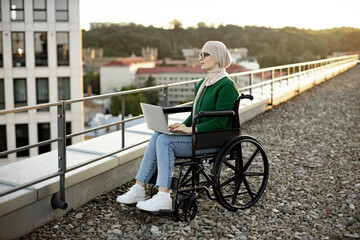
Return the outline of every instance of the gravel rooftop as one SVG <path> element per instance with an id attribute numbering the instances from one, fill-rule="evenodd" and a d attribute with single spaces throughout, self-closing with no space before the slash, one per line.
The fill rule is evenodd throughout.
<path id="1" fill-rule="evenodd" d="M 254 136 L 262 142 L 266 150 L 270 164 L 270 175 L 266 191 L 256 205 L 244 211 L 228 212 L 215 201 L 210 201 L 203 194 L 198 201 L 198 213 L 195 222 L 175 222 L 169 217 L 158 217 L 149 215 L 136 209 L 120 205 L 115 201 L 117 196 L 125 192 L 134 182 L 130 182 L 106 194 L 99 196 L 82 207 L 72 210 L 65 216 L 36 229 L 20 239 L 170 239 L 300 239 L 360 239 L 360 64 L 353 68 L 326 82 L 320 84 L 286 102 L 281 104 L 258 116 L 242 125 L 242 133 Z"/>

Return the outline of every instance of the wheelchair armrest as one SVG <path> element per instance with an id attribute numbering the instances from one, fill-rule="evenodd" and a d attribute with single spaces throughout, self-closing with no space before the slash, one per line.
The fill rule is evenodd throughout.
<path id="1" fill-rule="evenodd" d="M 184 106 L 182 107 L 164 107 L 163 110 L 164 114 L 178 113 L 183 112 L 191 112 L 192 108 L 191 106 Z"/>
<path id="2" fill-rule="evenodd" d="M 232 110 L 220 110 L 218 111 L 200 111 L 198 114 L 198 116 L 199 118 L 204 117 L 211 117 L 228 116 L 235 116 L 235 112 Z"/>
<path id="3" fill-rule="evenodd" d="M 234 111 L 232 110 L 219 110 L 217 111 L 200 111 L 197 116 L 193 119 L 192 123 L 193 129 L 193 133 L 195 128 L 198 119 L 200 118 L 207 117 L 219 117 L 234 116 L 236 115 Z"/>

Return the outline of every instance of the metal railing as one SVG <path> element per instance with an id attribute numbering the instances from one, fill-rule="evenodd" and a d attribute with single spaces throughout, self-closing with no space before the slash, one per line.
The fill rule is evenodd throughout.
<path id="1" fill-rule="evenodd" d="M 10 194 L 17 191 L 45 181 L 55 177 L 60 177 L 60 192 L 53 195 L 51 203 L 53 208 L 67 209 L 67 205 L 65 198 L 65 173 L 69 172 L 97 161 L 129 149 L 147 142 L 148 140 L 139 142 L 125 147 L 125 123 L 144 117 L 141 115 L 125 119 L 125 97 L 130 94 L 161 90 L 163 91 L 163 107 L 168 106 L 168 96 L 169 88 L 177 86 L 192 84 L 196 85 L 201 79 L 196 80 L 167 84 L 144 88 L 94 96 L 68 100 L 62 100 L 58 102 L 18 108 L 0 111 L 0 115 L 8 114 L 43 108 L 57 107 L 58 137 L 56 138 L 21 147 L 11 150 L 0 152 L 0 157 L 6 155 L 41 146 L 58 141 L 58 171 L 9 189 L 0 192 L 0 197 Z M 248 86 L 239 88 L 239 92 L 248 91 L 252 94 L 255 89 L 261 88 L 261 97 L 265 94 L 269 94 L 269 104 L 273 104 L 274 90 L 274 84 L 281 84 L 285 80 L 288 86 L 290 80 L 294 80 L 298 81 L 298 90 L 300 93 L 300 83 L 303 75 L 311 76 L 318 73 L 323 74 L 330 69 L 342 66 L 347 66 L 345 70 L 357 64 L 359 55 L 350 55 L 352 56 L 339 57 L 315 61 L 280 66 L 261 69 L 252 71 L 230 74 L 230 76 L 238 85 L 240 80 L 248 79 Z M 120 95 L 122 104 L 121 109 L 121 120 L 113 123 L 66 135 L 66 105 L 99 99 L 115 97 Z M 66 154 L 66 140 L 73 137 L 117 125 L 121 125 L 122 144 L 121 148 L 101 156 L 89 160 L 85 162 L 71 167 L 67 167 Z M 270 79 L 265 80 L 265 72 L 270 72 Z M 265 93 L 264 88 L 271 89 Z M 255 79 L 261 82 L 254 83 Z M 277 73 L 280 77 L 274 77 Z"/>

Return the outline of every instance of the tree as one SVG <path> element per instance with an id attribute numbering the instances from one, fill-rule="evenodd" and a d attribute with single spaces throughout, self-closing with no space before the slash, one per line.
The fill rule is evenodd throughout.
<path id="1" fill-rule="evenodd" d="M 157 105 L 158 101 L 158 90 L 152 90 L 154 91 L 149 91 L 145 93 L 145 97 L 146 97 L 148 103 L 155 105 Z M 156 85 L 155 78 L 150 75 L 149 76 L 146 82 L 145 83 L 145 87 L 149 87 L 154 86 Z"/>
<path id="2" fill-rule="evenodd" d="M 182 24 L 179 20 L 175 19 L 170 22 L 168 24 L 169 29 L 173 29 L 175 30 L 179 29 L 183 29 L 183 25 Z"/>
<path id="3" fill-rule="evenodd" d="M 142 112 L 140 105 L 140 101 L 145 103 L 148 101 L 147 100 L 143 93 L 136 93 L 132 94 L 126 95 L 125 100 L 125 116 L 131 115 L 136 116 L 141 114 Z M 121 100 L 121 96 L 115 96 L 117 97 L 112 97 L 110 106 L 112 115 L 117 116 L 122 113 L 121 112 L 121 107 L 122 103 Z M 121 91 L 125 91 L 129 90 L 136 89 L 136 86 L 131 85 L 131 86 L 122 88 Z"/>
<path id="4" fill-rule="evenodd" d="M 360 29 L 350 28 L 338 28 L 323 30 L 298 29 L 293 27 L 287 27 L 280 29 L 253 26 L 221 25 L 216 28 L 208 24 L 200 22 L 197 26 L 184 29 L 182 23 L 175 19 L 169 23 L 168 29 L 156 28 L 152 26 L 146 27 L 141 25 L 131 24 L 122 25 L 122 26 L 113 25 L 101 27 L 87 31 L 83 31 L 83 44 L 84 48 L 92 47 L 99 48 L 104 48 L 104 57 L 117 56 L 130 56 L 133 52 L 137 55 L 141 55 L 141 48 L 148 45 L 158 48 L 158 55 L 159 59 L 171 57 L 174 59 L 184 59 L 181 49 L 188 48 L 201 48 L 204 43 L 209 40 L 218 40 L 224 42 L 227 47 L 232 48 L 246 47 L 249 51 L 249 56 L 256 57 L 261 67 L 268 67 L 277 65 L 294 63 L 301 59 L 315 58 L 309 60 L 315 60 L 319 56 L 325 57 L 333 52 L 360 51 Z"/>
<path id="5" fill-rule="evenodd" d="M 83 92 L 86 93 L 89 85 L 92 89 L 92 93 L 97 94 L 97 95 L 100 94 L 100 86 L 99 73 L 95 72 L 92 70 L 88 72 L 83 76 Z"/>

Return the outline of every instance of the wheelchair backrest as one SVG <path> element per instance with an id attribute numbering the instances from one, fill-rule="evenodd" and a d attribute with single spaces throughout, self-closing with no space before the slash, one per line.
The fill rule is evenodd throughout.
<path id="1" fill-rule="evenodd" d="M 210 148 L 216 148 L 220 147 L 224 145 L 232 138 L 240 135 L 240 128 L 239 107 L 241 98 L 241 94 L 235 102 L 233 108 L 235 115 L 231 117 L 232 119 L 232 129 L 226 129 L 216 130 L 204 132 L 196 132 L 193 140 L 194 146 L 196 150 Z"/>

